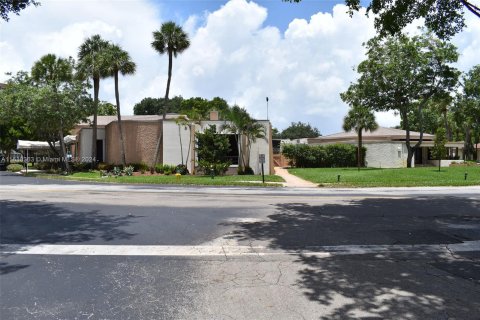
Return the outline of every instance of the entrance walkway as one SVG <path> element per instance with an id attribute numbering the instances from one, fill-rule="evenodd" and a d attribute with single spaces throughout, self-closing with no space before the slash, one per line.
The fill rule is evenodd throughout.
<path id="1" fill-rule="evenodd" d="M 318 186 L 317 184 L 307 181 L 291 174 L 285 169 L 281 167 L 275 167 L 274 170 L 276 175 L 280 176 L 281 177 L 285 180 L 285 183 L 283 183 L 285 187 L 304 188 L 317 188 Z"/>

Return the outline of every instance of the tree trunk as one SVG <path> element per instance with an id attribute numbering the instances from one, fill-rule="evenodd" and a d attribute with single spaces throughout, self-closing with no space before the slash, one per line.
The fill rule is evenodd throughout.
<path id="1" fill-rule="evenodd" d="M 122 164 L 125 169 L 126 166 L 126 158 L 125 145 L 123 136 L 123 132 L 121 119 L 120 106 L 119 92 L 118 81 L 118 70 L 117 70 L 114 75 L 115 85 L 115 95 L 116 101 L 117 115 L 119 134 L 120 138 L 121 150 L 121 158 Z"/>
<path id="2" fill-rule="evenodd" d="M 464 159 L 465 161 L 470 160 L 471 151 L 470 144 L 471 137 L 470 130 L 470 126 L 467 122 L 465 125 L 465 130 L 464 149 Z"/>
<path id="3" fill-rule="evenodd" d="M 153 162 L 151 166 L 151 170 L 153 170 L 158 160 L 158 155 L 161 143 L 162 143 L 163 137 L 163 125 L 161 120 L 159 120 L 159 126 L 160 130 L 159 135 L 156 146 L 155 153 L 153 158 Z"/>
<path id="4" fill-rule="evenodd" d="M 92 153 L 91 151 L 92 160 L 91 158 L 92 169 L 96 169 L 97 145 L 97 123 L 98 105 L 99 101 L 98 100 L 100 84 L 100 78 L 95 76 L 93 77 L 94 91 L 94 109 L 92 129 Z"/>
<path id="5" fill-rule="evenodd" d="M 194 123 L 191 128 L 190 135 L 191 133 L 191 138 L 190 138 L 192 143 L 191 146 L 191 174 L 194 175 L 195 175 L 196 171 L 195 173 L 195 131 L 196 129 Z"/>
<path id="6" fill-rule="evenodd" d="M 362 145 L 362 128 L 360 128 L 359 132 L 358 130 L 358 135 L 357 160 L 358 171 L 360 170 L 362 163 L 362 151 L 361 153 Z"/>
<path id="7" fill-rule="evenodd" d="M 168 74 L 167 83 L 164 102 L 163 113 L 162 119 L 165 121 L 169 94 L 172 74 L 173 54 L 173 53 L 170 49 L 168 52 L 169 59 Z M 158 139 L 155 151 L 154 159 L 151 170 L 154 168 L 157 162 L 158 158 L 158 153 L 163 140 L 163 123 L 162 121 L 162 126 L 160 126 L 161 131 Z"/>
<path id="8" fill-rule="evenodd" d="M 70 166 L 68 162 L 66 148 L 64 141 L 63 131 L 61 128 L 59 131 L 59 139 L 61 155 L 62 162 L 64 169 L 67 173 L 70 173 Z"/>
<path id="9" fill-rule="evenodd" d="M 173 55 L 173 53 L 170 49 L 168 52 L 169 63 L 168 68 L 168 76 L 166 89 L 165 96 L 165 102 L 163 110 L 163 120 L 167 119 L 166 118 L 167 105 L 169 97 L 170 86 L 172 75 Z"/>
<path id="10" fill-rule="evenodd" d="M 68 173 L 70 173 L 70 166 L 68 162 L 67 155 L 66 146 L 64 141 L 63 128 L 63 121 L 61 121 L 59 131 L 59 138 L 61 157 L 64 168 L 64 170 Z"/>

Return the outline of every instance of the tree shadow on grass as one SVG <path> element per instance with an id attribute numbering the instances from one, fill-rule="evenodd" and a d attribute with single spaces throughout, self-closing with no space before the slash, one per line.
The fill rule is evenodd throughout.
<path id="1" fill-rule="evenodd" d="M 480 256 L 453 256 L 443 252 L 435 252 L 410 254 L 390 254 L 334 255 L 326 258 L 304 254 L 300 250 L 321 246 L 354 245 L 402 245 L 425 244 L 451 244 L 480 239 L 480 201 L 455 197 L 427 198 L 407 199 L 366 199 L 355 201 L 314 206 L 303 204 L 276 204 L 276 212 L 266 221 L 238 224 L 232 236 L 240 240 L 267 241 L 273 249 L 299 250 L 296 262 L 302 265 L 299 271 L 296 286 L 302 290 L 308 299 L 322 305 L 322 319 L 447 319 L 451 317 L 461 319 L 477 319 L 480 308 Z"/>
<path id="2" fill-rule="evenodd" d="M 128 239 L 136 235 L 125 231 L 120 228 L 127 226 L 132 223 L 136 216 L 116 216 L 101 214 L 98 210 L 80 211 L 74 211 L 50 204 L 35 202 L 9 201 L 0 201 L 0 239 L 2 244 L 32 244 L 47 243 L 51 244 L 60 243 L 80 243 L 98 239 L 105 241 L 110 241 L 118 239 Z"/>

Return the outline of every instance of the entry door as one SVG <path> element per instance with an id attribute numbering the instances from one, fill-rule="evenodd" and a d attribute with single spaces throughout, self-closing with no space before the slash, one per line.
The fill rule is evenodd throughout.
<path id="1" fill-rule="evenodd" d="M 97 156 L 96 161 L 98 162 L 102 162 L 104 161 L 103 152 L 104 148 L 103 147 L 103 140 L 97 140 L 96 147 Z"/>
<path id="2" fill-rule="evenodd" d="M 421 165 L 422 163 L 423 165 L 423 148 L 417 148 L 415 151 L 415 164 Z"/>

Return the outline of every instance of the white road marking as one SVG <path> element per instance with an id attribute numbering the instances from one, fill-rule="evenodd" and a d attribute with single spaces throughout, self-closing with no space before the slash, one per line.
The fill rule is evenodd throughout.
<path id="1" fill-rule="evenodd" d="M 147 245 L 62 245 L 50 244 L 30 245 L 12 244 L 0 245 L 0 251 L 2 254 L 47 255 L 70 255 L 93 256 L 207 256 L 258 256 L 302 254 L 323 257 L 338 255 L 378 254 L 395 253 L 426 253 L 430 252 L 449 253 L 455 253 L 471 251 L 480 251 L 480 240 L 475 241 L 469 241 L 457 244 L 413 245 L 353 245 L 333 246 L 311 247 L 301 250 L 285 250 L 273 249 L 262 246 L 244 246 L 240 245 L 230 246 L 207 245 L 203 246 Z"/>

